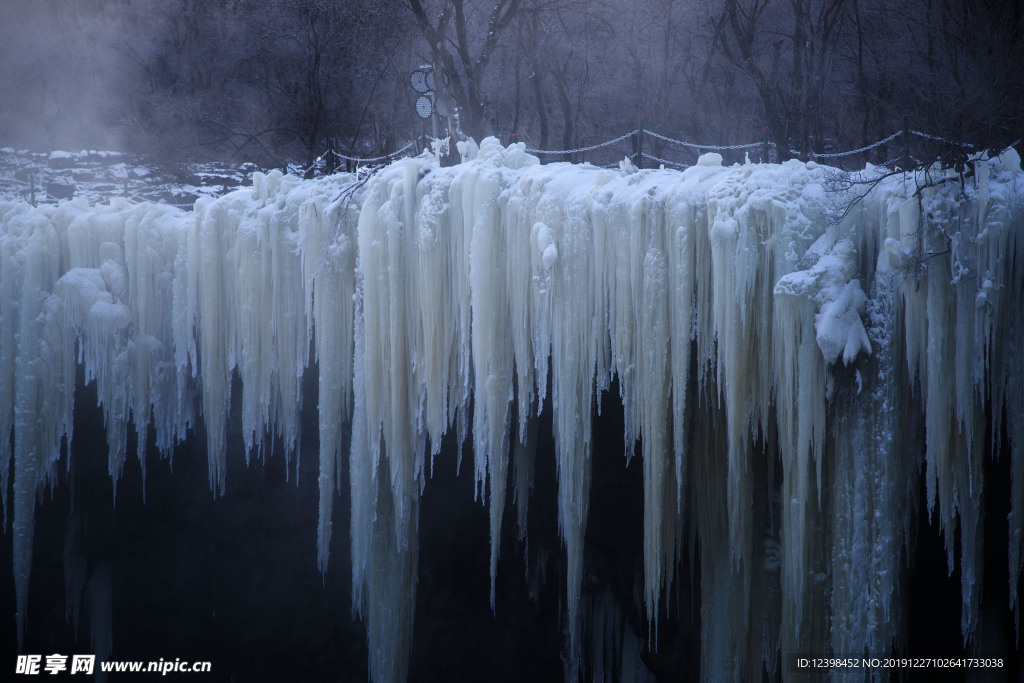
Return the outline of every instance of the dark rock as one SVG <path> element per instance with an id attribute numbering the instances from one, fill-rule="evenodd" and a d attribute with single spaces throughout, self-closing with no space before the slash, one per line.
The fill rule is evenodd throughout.
<path id="1" fill-rule="evenodd" d="M 63 156 L 65 155 L 55 156 L 51 155 L 47 161 L 48 167 L 52 169 L 66 169 L 75 167 L 77 163 L 76 158 L 72 156 Z"/>
<path id="2" fill-rule="evenodd" d="M 201 184 L 204 186 L 215 186 L 219 185 L 226 186 L 234 186 L 239 184 L 239 182 L 236 178 L 220 175 L 204 174 L 201 178 Z"/>
<path id="3" fill-rule="evenodd" d="M 48 182 L 46 185 L 46 192 L 52 199 L 71 199 L 74 195 L 76 186 L 72 184 L 71 185 L 54 182 Z"/>
<path id="4" fill-rule="evenodd" d="M 169 204 L 183 207 L 184 208 L 192 206 L 199 196 L 190 193 L 184 194 L 164 193 L 159 197 L 158 201 Z"/>

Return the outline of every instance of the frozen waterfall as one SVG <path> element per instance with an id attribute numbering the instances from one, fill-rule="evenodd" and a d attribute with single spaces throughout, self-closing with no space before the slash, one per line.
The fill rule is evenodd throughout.
<path id="1" fill-rule="evenodd" d="M 466 445 L 464 466 L 489 514 L 492 609 L 505 502 L 514 500 L 523 537 L 536 441 L 537 417 L 546 404 L 552 410 L 558 525 L 566 558 L 564 585 L 567 679 L 602 667 L 586 659 L 605 628 L 631 681 L 642 643 L 623 629 L 614 607 L 583 609 L 584 545 L 590 505 L 594 422 L 601 419 L 600 394 L 617 385 L 623 408 L 625 458 L 639 440 L 643 477 L 642 601 L 652 635 L 667 612 L 672 585 L 690 581 L 683 551 L 700 564 L 701 677 L 708 682 L 757 678 L 791 653 L 887 653 L 900 644 L 903 568 L 912 554 L 919 494 L 945 535 L 949 568 L 960 562 L 963 638 L 977 628 L 983 556 L 984 458 L 1013 459 L 1008 547 L 1010 609 L 1018 613 L 1024 518 L 1024 180 L 1016 152 L 976 160 L 968 177 L 945 171 L 845 173 L 809 162 L 724 166 L 714 153 L 683 172 L 540 163 L 519 144 L 505 148 L 491 138 L 462 144 L 463 164 L 443 169 L 430 153 L 396 162 L 365 179 L 342 175 L 314 181 L 257 172 L 251 188 L 196 202 L 193 213 L 158 204 L 0 204 L 0 463 L 5 525 L 12 531 L 19 639 L 27 612 L 36 504 L 69 452 L 77 368 L 96 386 L 106 425 L 109 475 L 116 481 L 126 461 L 126 425 L 134 421 L 144 471 L 147 429 L 166 456 L 199 419 L 206 427 L 210 487 L 225 490 L 225 439 L 234 372 L 241 377 L 242 431 L 247 451 L 262 453 L 277 436 L 292 454 L 299 439 L 302 374 L 315 358 L 319 384 L 319 528 L 315 530 L 321 570 L 327 571 L 332 509 L 347 464 L 350 484 L 353 609 L 367 624 L 371 678 L 378 683 L 405 680 L 412 637 L 419 548 L 419 502 L 446 433 Z"/>

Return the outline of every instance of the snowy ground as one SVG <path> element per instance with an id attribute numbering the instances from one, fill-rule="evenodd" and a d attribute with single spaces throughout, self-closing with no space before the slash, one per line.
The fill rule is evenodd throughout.
<path id="1" fill-rule="evenodd" d="M 5 147 L 0 149 L 0 200 L 21 199 L 39 204 L 56 202 L 65 198 L 84 197 L 92 204 L 105 202 L 114 197 L 127 196 L 130 200 L 164 203 L 190 208 L 197 198 L 222 195 L 251 183 L 253 171 L 264 170 L 251 163 L 231 164 L 212 162 L 167 165 L 147 162 L 139 156 L 113 151 L 83 150 L 42 153 Z M 290 164 L 289 173 L 301 173 L 303 169 Z"/>

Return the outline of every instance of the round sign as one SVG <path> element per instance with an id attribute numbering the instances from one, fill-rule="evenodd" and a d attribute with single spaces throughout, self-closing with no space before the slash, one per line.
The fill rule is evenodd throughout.
<path id="1" fill-rule="evenodd" d="M 418 70 L 411 73 L 410 83 L 411 87 L 418 93 L 425 93 L 432 88 L 428 87 L 427 82 L 428 75 L 432 83 L 432 74 L 428 74 L 421 70 Z"/>
<path id="2" fill-rule="evenodd" d="M 422 95 L 416 99 L 415 105 L 416 111 L 420 117 L 425 119 L 430 117 L 433 109 L 431 101 L 427 96 Z"/>
<path id="3" fill-rule="evenodd" d="M 431 69 L 425 73 L 425 85 L 428 90 L 436 90 L 435 85 L 435 79 L 433 70 Z M 417 91 L 420 92 L 427 92 L 425 91 Z"/>

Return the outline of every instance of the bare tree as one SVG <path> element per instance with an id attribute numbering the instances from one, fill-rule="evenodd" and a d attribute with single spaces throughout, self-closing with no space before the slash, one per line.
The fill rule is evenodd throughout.
<path id="1" fill-rule="evenodd" d="M 61 146 L 113 145 L 157 155 L 247 158 L 268 165 L 317 155 L 333 137 L 339 150 L 360 156 L 392 150 L 418 132 L 407 71 L 428 60 L 433 65 L 440 105 L 460 114 L 448 127 L 475 136 L 516 132 L 534 147 L 572 149 L 621 135 L 643 114 L 653 129 L 697 142 L 728 144 L 757 140 L 766 124 L 780 152 L 819 153 L 862 146 L 893 133 L 907 114 L 913 127 L 956 141 L 996 148 L 1020 138 L 1024 88 L 1018 66 L 1024 62 L 1024 0 L 661 0 L 625 5 L 609 0 L 387 0 L 371 3 L 330 0 L 11 0 L 0 4 L 0 88 L 17 96 L 0 99 L 0 135 L 6 145 Z M 955 163 L 959 148 L 915 138 L 917 158 Z M 695 153 L 665 146 L 648 149 L 680 161 L 693 162 Z M 894 150 L 878 149 L 873 160 L 887 161 Z"/>
<path id="2" fill-rule="evenodd" d="M 726 0 L 715 25 L 718 43 L 727 59 L 749 77 L 759 95 L 771 136 L 782 154 L 794 144 L 802 153 L 821 149 L 823 141 L 826 93 L 835 76 L 833 66 L 844 25 L 847 0 L 790 0 L 786 6 L 773 5 L 772 0 Z"/>
<path id="3" fill-rule="evenodd" d="M 449 124 L 453 130 L 459 125 L 467 134 L 480 136 L 491 132 L 485 114 L 485 89 L 487 68 L 508 28 L 521 9 L 522 0 L 497 0 L 488 11 L 479 6 L 484 3 L 471 0 L 443 0 L 439 8 L 428 10 L 421 0 L 407 0 L 417 27 L 428 44 L 440 97 L 451 112 L 460 112 L 459 119 Z"/>

